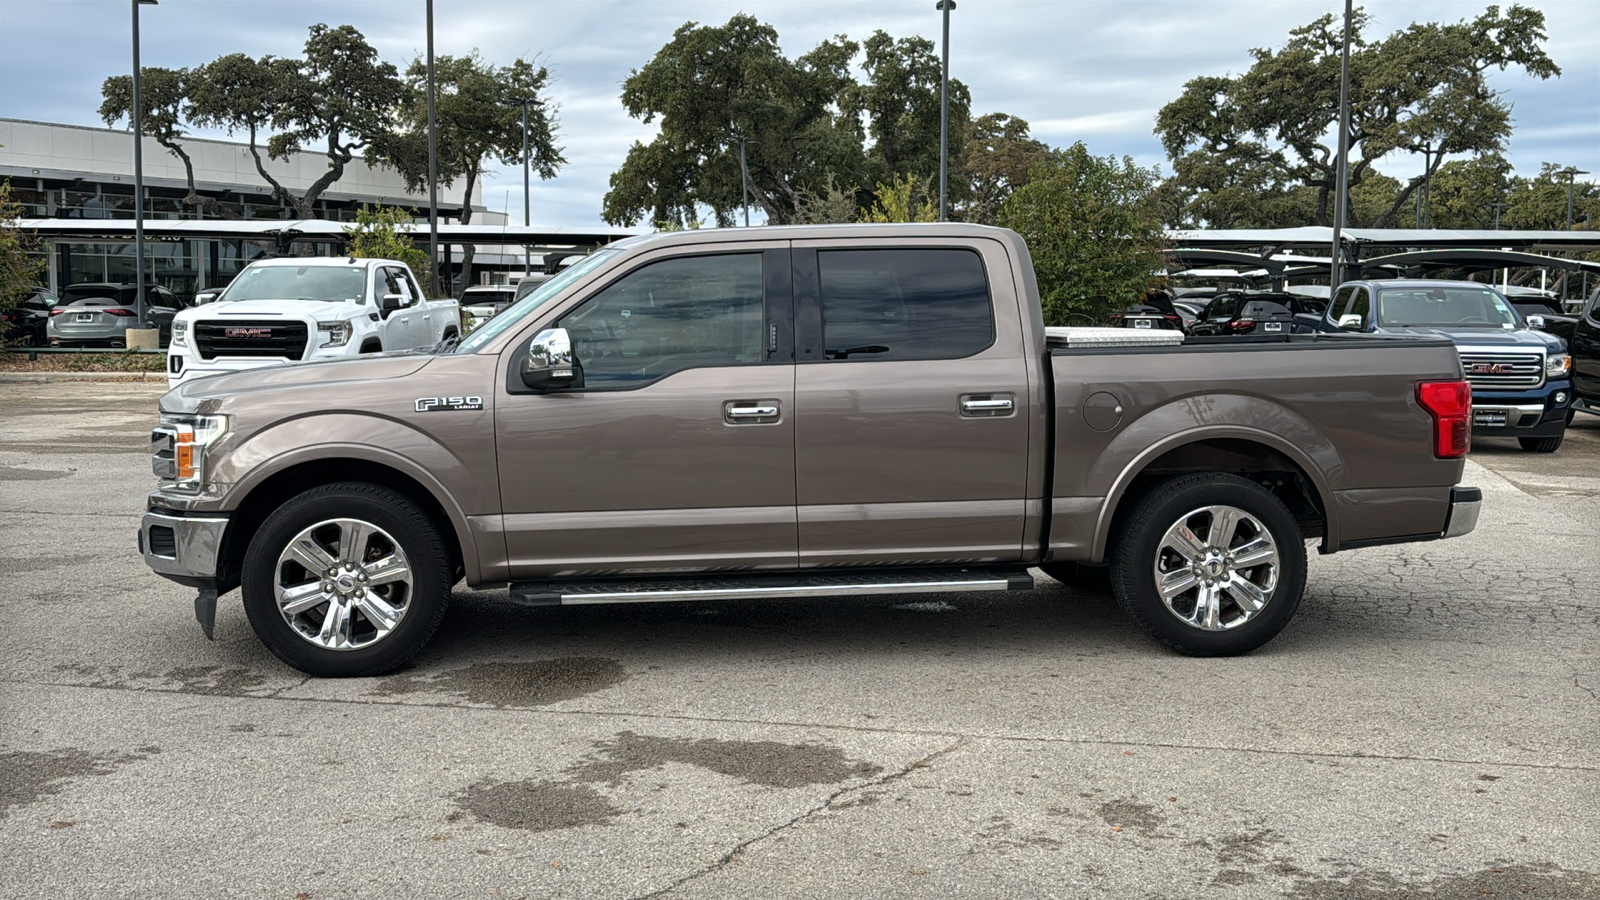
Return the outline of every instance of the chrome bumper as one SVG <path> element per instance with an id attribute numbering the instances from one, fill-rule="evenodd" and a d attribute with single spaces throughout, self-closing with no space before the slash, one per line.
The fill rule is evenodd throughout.
<path id="1" fill-rule="evenodd" d="M 156 574 L 195 587 L 201 582 L 213 583 L 218 576 L 217 565 L 220 548 L 228 521 L 226 517 L 177 516 L 151 510 L 143 517 L 139 534 L 139 547 L 146 563 Z"/>
<path id="2" fill-rule="evenodd" d="M 1451 489 L 1451 505 L 1445 528 L 1442 537 L 1449 538 L 1468 534 L 1474 530 L 1478 521 L 1482 498 L 1481 489 L 1473 487 L 1456 487 Z"/>

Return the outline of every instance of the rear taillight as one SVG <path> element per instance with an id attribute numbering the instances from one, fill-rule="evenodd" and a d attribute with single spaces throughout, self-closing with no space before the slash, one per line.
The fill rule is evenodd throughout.
<path id="1" fill-rule="evenodd" d="M 136 315 L 135 311 L 121 308 L 105 308 L 100 311 L 116 316 L 123 317 L 132 317 Z"/>
<path id="2" fill-rule="evenodd" d="M 1458 458 L 1466 455 L 1470 448 L 1471 391 L 1469 382 L 1457 381 L 1418 383 L 1416 393 L 1418 402 L 1434 419 L 1434 454 L 1441 459 Z"/>
<path id="3" fill-rule="evenodd" d="M 49 311 L 49 315 L 52 317 L 59 315 L 65 312 L 66 310 L 62 308 L 54 308 Z"/>
<path id="4" fill-rule="evenodd" d="M 1227 331 L 1234 332 L 1244 332 L 1252 330 L 1255 324 L 1253 320 L 1246 318 L 1231 321 L 1227 323 L 1225 327 Z"/>

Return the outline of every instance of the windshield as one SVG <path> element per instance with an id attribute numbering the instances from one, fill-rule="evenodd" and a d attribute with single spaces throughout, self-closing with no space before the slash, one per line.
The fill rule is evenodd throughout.
<path id="1" fill-rule="evenodd" d="M 1499 294 L 1489 289 L 1457 287 L 1442 288 L 1424 287 L 1380 289 L 1378 303 L 1378 320 L 1382 325 L 1400 327 L 1469 327 L 1514 328 L 1519 324 L 1516 314 Z"/>
<path id="2" fill-rule="evenodd" d="M 364 303 L 367 266 L 334 265 L 278 266 L 249 266 L 232 281 L 218 301 L 279 300 L 302 300 Z"/>
<path id="3" fill-rule="evenodd" d="M 475 352 L 495 337 L 518 324 L 523 319 L 550 299 L 560 293 L 571 283 L 617 256 L 622 251 L 612 250 L 600 250 L 569 267 L 542 284 L 537 290 L 517 302 L 476 330 L 459 345 L 456 352 L 467 353 Z"/>

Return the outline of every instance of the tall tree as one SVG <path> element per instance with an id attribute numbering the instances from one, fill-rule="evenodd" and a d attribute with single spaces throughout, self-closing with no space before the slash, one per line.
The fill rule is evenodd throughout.
<path id="1" fill-rule="evenodd" d="M 968 127 L 964 161 L 959 174 L 969 186 L 969 199 L 959 210 L 960 219 L 992 225 L 1005 201 L 1015 189 L 1027 183 L 1031 169 L 1049 156 L 1050 148 L 1043 142 L 1030 138 L 1028 121 L 1003 113 L 991 113 L 978 118 Z"/>
<path id="2" fill-rule="evenodd" d="M 770 223 L 790 222 L 806 193 L 824 190 L 830 174 L 853 188 L 860 185 L 864 161 L 860 124 L 841 112 L 837 99 L 853 82 L 848 69 L 859 47 L 844 37 L 822 43 L 805 55 L 790 61 L 780 51 L 776 29 L 740 13 L 721 26 L 682 25 L 652 59 L 623 82 L 622 101 L 629 115 L 648 123 L 660 120 L 660 133 L 649 144 L 636 142 L 612 178 L 602 207 L 605 220 L 618 226 L 642 220 L 681 226 L 697 219 L 696 206 L 709 206 L 717 225 L 733 225 L 745 189 Z M 743 137 L 748 177 L 741 180 L 739 137 Z"/>
<path id="3" fill-rule="evenodd" d="M 1253 49 L 1250 69 L 1235 77 L 1206 76 L 1189 81 L 1183 93 L 1159 112 L 1155 129 L 1175 167 L 1175 180 L 1186 197 L 1184 217 L 1216 227 L 1290 224 L 1273 220 L 1273 211 L 1251 199 L 1282 200 L 1304 187 L 1313 190 L 1310 220 L 1292 224 L 1330 224 L 1337 153 L 1327 138 L 1337 132 L 1342 28 L 1330 13 L 1292 31 L 1282 49 Z M 1542 80 L 1561 74 L 1544 50 L 1545 18 L 1538 10 L 1514 4 L 1504 10 L 1491 5 L 1479 17 L 1450 24 L 1417 23 L 1372 43 L 1360 36 L 1369 16 L 1358 11 L 1354 22 L 1350 88 L 1349 178 L 1353 192 L 1374 173 L 1374 164 L 1397 151 L 1432 146 L 1428 171 L 1411 178 L 1373 219 L 1359 223 L 1379 227 L 1396 223 L 1420 186 L 1452 155 L 1502 152 L 1511 130 L 1510 103 L 1488 85 L 1487 74 L 1515 66 Z"/>
<path id="4" fill-rule="evenodd" d="M 259 175 L 300 218 L 315 217 L 315 204 L 361 150 L 390 130 L 403 89 L 396 67 L 378 59 L 376 51 L 353 26 L 312 25 L 301 59 L 282 59 L 269 56 L 254 61 L 242 54 L 229 54 L 194 70 L 142 69 L 143 129 L 183 162 L 190 173 L 188 203 L 221 211 L 194 191 L 192 169 L 181 142 L 186 126 L 222 127 L 232 134 L 244 132 Z M 313 146 L 328 159 L 328 169 L 298 195 L 270 173 L 261 160 L 262 142 L 269 158 L 286 161 L 293 153 Z M 131 110 L 131 78 L 119 75 L 103 82 L 101 116 L 110 124 L 128 117 Z"/>
<path id="5" fill-rule="evenodd" d="M 470 223 L 472 195 L 490 159 L 509 165 L 520 164 L 523 144 L 521 99 L 539 100 L 528 109 L 528 142 L 533 171 L 542 179 L 553 178 L 566 160 L 556 140 L 557 126 L 554 109 L 547 100 L 549 70 L 524 58 L 504 67 L 485 62 L 476 51 L 460 57 L 444 56 L 435 59 L 437 168 L 440 182 L 448 187 L 462 181 L 461 224 Z M 378 138 L 370 155 L 396 168 L 413 192 L 428 185 L 427 147 L 426 62 L 417 58 L 406 71 L 407 97 L 399 108 L 400 129 Z M 471 284 L 475 247 L 469 243 L 462 254 L 462 284 Z"/>
<path id="6" fill-rule="evenodd" d="M 842 100 L 845 113 L 865 119 L 870 145 L 868 176 L 878 182 L 889 183 L 901 175 L 938 178 L 940 157 L 941 115 L 941 62 L 932 41 L 919 36 L 895 39 L 879 29 L 863 42 L 865 82 L 850 86 Z M 950 145 L 948 149 L 951 173 L 958 173 L 964 155 L 965 135 L 970 115 L 970 91 L 961 81 L 951 79 L 948 94 Z M 951 199 L 964 199 L 967 193 L 960 178 L 951 180 Z"/>
<path id="7" fill-rule="evenodd" d="M 1033 169 L 1027 184 L 1017 189 L 1003 205 L 999 223 L 1020 233 L 1027 241 L 1036 273 L 1047 325 L 1099 323 L 1111 312 L 1141 299 L 1152 282 L 1153 274 L 1163 266 L 1164 235 L 1154 194 L 1157 172 L 1136 166 L 1131 158 L 1095 157 L 1079 142 L 1066 149 L 1054 151 Z"/>
<path id="8" fill-rule="evenodd" d="M 10 178 L 0 181 L 0 312 L 9 309 L 27 296 L 31 288 L 35 286 L 46 265 L 44 258 L 39 253 L 42 248 L 41 243 L 33 233 L 19 227 L 22 209 L 13 197 Z"/>
<path id="9" fill-rule="evenodd" d="M 1551 230 L 1566 230 L 1567 221 L 1568 177 L 1560 172 L 1565 166 L 1556 163 L 1544 162 L 1537 177 L 1515 179 L 1508 187 L 1503 222 L 1504 227 L 1513 228 Z M 1600 228 L 1600 185 L 1592 181 L 1573 181 L 1572 188 L 1574 230 L 1590 230 Z"/>

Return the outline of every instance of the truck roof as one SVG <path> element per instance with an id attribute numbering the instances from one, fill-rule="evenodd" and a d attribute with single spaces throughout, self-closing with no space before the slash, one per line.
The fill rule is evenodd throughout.
<path id="1" fill-rule="evenodd" d="M 924 237 L 951 238 L 985 237 L 1023 246 L 1022 238 L 1015 232 L 1004 228 L 960 222 L 933 222 L 929 223 L 846 224 L 762 226 L 755 228 L 717 228 L 655 233 L 631 237 L 606 246 L 622 249 L 635 249 L 650 246 L 666 246 L 717 243 L 745 240 L 785 239 L 791 240 L 814 239 L 867 238 L 899 239 Z"/>

